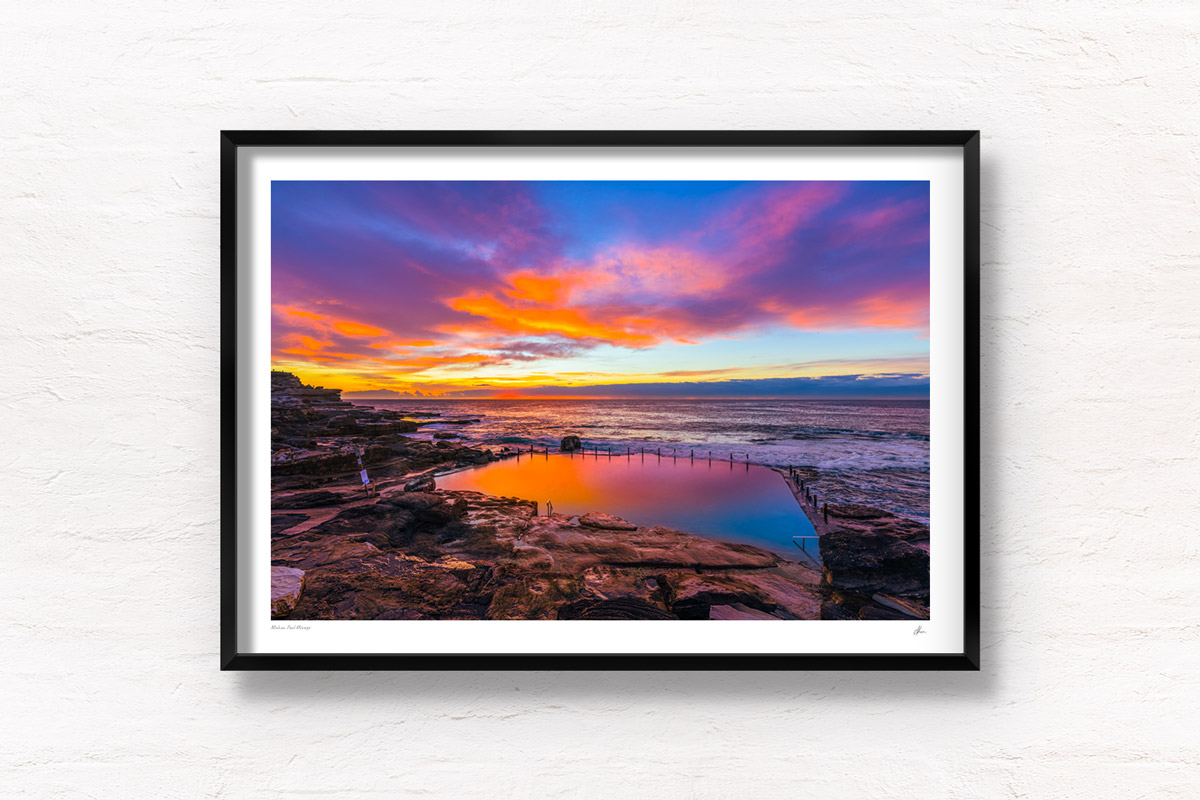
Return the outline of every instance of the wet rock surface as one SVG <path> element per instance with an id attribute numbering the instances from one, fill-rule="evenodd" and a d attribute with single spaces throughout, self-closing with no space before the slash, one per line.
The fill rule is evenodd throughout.
<path id="1" fill-rule="evenodd" d="M 591 528 L 609 530 L 636 530 L 638 526 L 614 515 L 597 512 L 591 512 L 580 517 L 579 521 L 581 525 Z"/>

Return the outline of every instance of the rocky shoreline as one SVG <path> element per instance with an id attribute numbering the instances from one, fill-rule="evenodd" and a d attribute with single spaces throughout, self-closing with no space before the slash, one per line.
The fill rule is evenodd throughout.
<path id="1" fill-rule="evenodd" d="M 721 542 L 661 527 L 640 527 L 597 510 L 581 516 L 539 516 L 536 501 L 436 489 L 437 473 L 488 463 L 506 455 L 461 445 L 443 436 L 434 441 L 410 438 L 427 418 L 342 402 L 339 391 L 304 385 L 290 373 L 272 372 L 272 619 L 928 619 L 928 528 L 919 524 L 860 506 L 829 506 L 832 525 L 822 535 L 823 573 L 751 545 Z M 365 467 L 373 483 L 370 496 L 358 476 Z M 471 420 L 445 420 L 467 426 Z"/>

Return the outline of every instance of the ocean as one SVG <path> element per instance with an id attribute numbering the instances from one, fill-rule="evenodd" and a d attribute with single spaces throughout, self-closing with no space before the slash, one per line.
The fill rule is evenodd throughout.
<path id="1" fill-rule="evenodd" d="M 354 400 L 355 404 L 411 412 L 436 413 L 447 419 L 479 419 L 470 425 L 427 425 L 415 436 L 425 438 L 440 430 L 461 434 L 469 444 L 485 447 L 546 448 L 556 451 L 563 436 L 578 435 L 586 447 L 612 448 L 613 453 L 644 450 L 708 459 L 745 461 L 770 466 L 812 467 L 821 471 L 816 490 L 831 502 L 863 503 L 927 523 L 929 514 L 929 408 L 926 400 L 734 400 L 616 399 Z"/>

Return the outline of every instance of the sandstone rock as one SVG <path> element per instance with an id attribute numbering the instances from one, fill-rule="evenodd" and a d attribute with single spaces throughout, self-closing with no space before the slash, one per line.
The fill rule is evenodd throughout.
<path id="1" fill-rule="evenodd" d="M 582 448 L 582 442 L 578 436 L 570 435 L 565 437 L 561 440 L 560 449 L 561 452 L 570 452 L 574 450 Z"/>
<path id="2" fill-rule="evenodd" d="M 614 515 L 597 512 L 591 512 L 579 517 L 579 524 L 583 526 L 596 529 L 633 531 L 638 529 L 638 526 Z"/>
<path id="3" fill-rule="evenodd" d="M 273 401 L 276 397 L 289 397 L 306 403 L 324 405 L 343 405 L 347 407 L 353 405 L 348 403 L 342 403 L 340 390 L 328 389 L 321 387 L 315 387 L 304 385 L 294 374 L 278 371 L 271 371 L 271 393 Z"/>
<path id="4" fill-rule="evenodd" d="M 271 532 L 273 536 L 306 521 L 309 517 L 305 514 L 272 514 L 271 519 Z"/>
<path id="5" fill-rule="evenodd" d="M 301 381 L 293 374 L 288 372 L 271 370 L 271 394 L 284 393 L 290 390 L 298 390 L 304 387 Z"/>
<path id="6" fill-rule="evenodd" d="M 834 621 L 854 620 L 858 619 L 857 615 L 836 602 L 829 601 L 821 603 L 819 619 Z"/>
<path id="7" fill-rule="evenodd" d="M 348 429 L 353 430 L 358 428 L 358 420 L 352 416 L 343 414 L 330 417 L 325 426 L 332 430 L 341 429 Z"/>
<path id="8" fill-rule="evenodd" d="M 713 606 L 728 606 L 736 604 L 754 608 L 767 614 L 776 611 L 778 605 L 768 592 L 757 586 L 744 574 L 697 574 L 689 572 L 669 572 L 657 577 L 658 582 L 663 585 L 670 610 L 683 619 L 709 620 Z"/>
<path id="9" fill-rule="evenodd" d="M 873 595 L 871 599 L 880 606 L 894 610 L 914 619 L 929 619 L 929 613 L 927 608 L 914 601 L 906 601 L 878 593 Z"/>
<path id="10" fill-rule="evenodd" d="M 334 505 L 342 502 L 347 498 L 344 494 L 323 490 L 303 492 L 272 498 L 272 510 L 302 509 Z"/>
<path id="11" fill-rule="evenodd" d="M 379 506 L 386 508 L 388 507 L 412 514 L 416 525 L 430 527 L 439 527 L 463 518 L 466 513 L 467 503 L 461 498 L 454 496 L 447 496 L 431 492 L 405 492 L 407 493 L 389 495 L 380 502 Z"/>
<path id="12" fill-rule="evenodd" d="M 579 598 L 581 582 L 573 577 L 555 574 L 534 575 L 523 577 L 495 591 L 487 612 L 487 619 L 556 619 L 559 607 Z"/>
<path id="13" fill-rule="evenodd" d="M 929 552 L 923 544 L 928 541 L 928 527 L 918 522 L 897 517 L 886 512 L 859 506 L 838 506 L 830 505 L 831 530 L 820 538 L 820 547 L 825 582 L 833 589 L 869 596 L 879 593 L 894 597 L 929 598 Z"/>
<path id="14" fill-rule="evenodd" d="M 804 619 L 819 619 L 822 599 L 818 574 L 807 568 L 796 565 L 782 565 L 771 572 L 756 572 L 742 575 L 742 580 L 757 591 L 765 600 L 778 606 L 772 614 L 785 618 Z"/>
<path id="15" fill-rule="evenodd" d="M 458 572 L 463 571 L 467 572 L 477 569 L 476 565 L 470 562 L 463 561 L 463 560 L 451 555 L 446 555 L 441 557 L 434 563 L 438 566 L 454 572 Z"/>
<path id="16" fill-rule="evenodd" d="M 576 619 L 607 620 L 654 620 L 679 619 L 675 615 L 668 612 L 659 606 L 643 600 L 623 598 L 599 600 L 580 600 L 559 607 L 557 618 L 561 620 Z"/>
<path id="17" fill-rule="evenodd" d="M 869 506 L 849 504 L 830 505 L 830 515 L 836 518 L 859 520 L 875 520 L 884 518 L 888 516 L 887 512 Z"/>
<path id="18" fill-rule="evenodd" d="M 380 620 L 415 620 L 424 618 L 424 615 L 416 609 L 403 608 L 401 609 L 390 609 L 379 614 L 373 619 Z"/>
<path id="19" fill-rule="evenodd" d="M 298 474 L 315 475 L 325 475 L 340 472 L 347 472 L 357 469 L 358 460 L 356 454 L 349 448 L 330 451 L 291 450 L 272 453 L 271 475 L 294 475 Z"/>
<path id="20" fill-rule="evenodd" d="M 390 420 L 377 422 L 358 422 L 357 429 L 367 436 L 376 437 L 388 434 L 417 432 L 418 428 L 416 423 L 404 420 Z"/>
<path id="21" fill-rule="evenodd" d="M 760 610 L 750 608 L 740 603 L 736 603 L 728 605 L 715 605 L 711 607 L 709 619 L 716 620 L 777 620 L 778 617 Z"/>
<path id="22" fill-rule="evenodd" d="M 897 610 L 872 604 L 869 604 L 862 607 L 859 612 L 859 619 L 866 620 L 912 620 L 912 616 Z"/>
<path id="23" fill-rule="evenodd" d="M 424 492 L 433 491 L 436 487 L 436 482 L 434 476 L 430 474 L 418 476 L 407 482 L 404 487 L 405 492 Z"/>
<path id="24" fill-rule="evenodd" d="M 459 434 L 439 431 L 433 434 L 433 439 L 443 440 L 458 439 L 463 438 Z"/>
<path id="25" fill-rule="evenodd" d="M 386 534 L 377 532 L 362 532 L 355 535 L 320 538 L 309 537 L 301 534 L 274 544 L 272 551 L 272 559 L 307 572 L 356 559 L 370 558 L 381 554 L 389 544 Z"/>
<path id="26" fill-rule="evenodd" d="M 278 618 L 286 616 L 297 604 L 304 588 L 304 578 L 305 574 L 303 570 L 279 566 L 273 566 L 271 570 L 271 610 L 272 618 Z"/>

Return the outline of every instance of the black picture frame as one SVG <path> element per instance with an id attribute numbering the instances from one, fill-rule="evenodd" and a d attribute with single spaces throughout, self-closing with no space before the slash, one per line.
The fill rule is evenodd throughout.
<path id="1" fill-rule="evenodd" d="M 980 669 L 979 408 L 980 134 L 977 130 L 893 131 L 405 131 L 228 130 L 220 132 L 221 304 L 221 616 L 220 669 L 225 670 L 896 670 L 976 670 Z M 530 148 L 597 147 L 673 148 L 698 147 L 894 148 L 949 147 L 962 148 L 963 188 L 963 411 L 964 433 L 963 510 L 963 650 L 953 654 L 553 654 L 423 654 L 419 655 L 352 653 L 296 654 L 238 652 L 238 444 L 237 440 L 238 376 L 238 149 L 245 147 L 299 148 L 346 147 L 498 147 Z"/>

